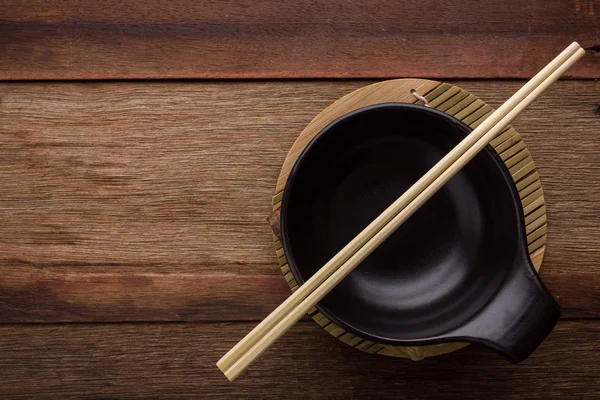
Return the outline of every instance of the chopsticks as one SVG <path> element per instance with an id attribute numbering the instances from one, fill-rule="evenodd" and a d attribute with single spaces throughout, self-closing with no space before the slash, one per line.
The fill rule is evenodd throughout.
<path id="1" fill-rule="evenodd" d="M 303 316 L 400 226 L 405 221 L 494 138 L 568 69 L 586 53 L 575 41 L 562 52 L 492 114 L 431 169 L 317 272 L 225 355 L 216 365 L 232 381 L 275 341 Z"/>

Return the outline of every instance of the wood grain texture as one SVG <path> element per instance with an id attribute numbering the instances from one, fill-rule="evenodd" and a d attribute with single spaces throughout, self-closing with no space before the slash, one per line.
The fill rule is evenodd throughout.
<path id="1" fill-rule="evenodd" d="M 287 151 L 308 122 L 330 103 L 366 82 L 218 82 L 5 83 L 0 85 L 0 267 L 0 322 L 108 321 L 260 320 L 287 296 L 286 282 L 281 278 L 268 223 L 273 188 Z M 563 307 L 566 318 L 596 318 L 600 316 L 599 272 L 600 186 L 597 179 L 600 145 L 593 133 L 600 130 L 600 116 L 597 112 L 600 81 L 564 81 L 558 83 L 514 123 L 536 162 L 544 187 L 548 224 L 548 242 L 541 276 Z M 521 82 L 453 81 L 495 107 L 515 92 Z"/>
<path id="2" fill-rule="evenodd" d="M 304 0 L 295 2 L 238 0 L 208 1 L 177 0 L 168 2 L 132 0 L 122 1 L 59 0 L 18 2 L 11 0 L 1 0 L 0 5 L 0 79 L 101 79 L 134 78 L 200 78 L 401 77 L 529 78 L 574 39 L 590 51 L 569 73 L 571 77 L 600 78 L 600 0 L 576 0 L 547 2 L 510 0 L 502 2 L 380 0 L 366 3 L 359 1 Z"/>
<path id="3" fill-rule="evenodd" d="M 311 322 L 300 322 L 233 384 L 229 383 L 214 365 L 218 358 L 252 327 L 250 323 L 212 324 L 94 324 L 6 326 L 0 328 L 0 396 L 4 399 L 118 399 L 160 398 L 165 399 L 235 399 L 250 398 L 273 399 L 368 399 L 379 398 L 410 399 L 566 399 L 597 399 L 600 383 L 597 378 L 597 366 L 600 362 L 600 324 L 596 322 L 562 321 L 548 338 L 523 364 L 514 365 L 487 349 L 474 345 L 457 353 L 419 362 L 365 354 L 336 341 Z"/>

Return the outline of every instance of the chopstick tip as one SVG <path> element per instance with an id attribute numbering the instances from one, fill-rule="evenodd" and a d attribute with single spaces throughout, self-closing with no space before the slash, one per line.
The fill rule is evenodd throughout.
<path id="1" fill-rule="evenodd" d="M 216 364 L 218 368 L 230 382 L 232 382 L 236 379 L 237 375 L 232 375 L 229 370 L 226 370 L 223 366 L 221 362 L 223 360 L 221 360 Z"/>
<path id="2" fill-rule="evenodd" d="M 227 379 L 231 382 L 234 382 L 236 380 L 237 376 L 237 374 L 231 374 L 230 371 L 224 371 L 223 373 Z"/>

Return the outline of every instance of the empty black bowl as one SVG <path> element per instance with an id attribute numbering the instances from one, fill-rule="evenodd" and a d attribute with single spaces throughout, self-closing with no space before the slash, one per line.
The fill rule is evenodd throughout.
<path id="1" fill-rule="evenodd" d="M 515 184 L 500 157 L 489 146 L 480 153 L 319 303 L 317 308 L 332 321 L 350 332 L 379 343 L 408 346 L 460 341 L 485 343 L 517 363 L 528 356 L 547 336 L 559 318 L 559 306 L 537 276 L 528 255 L 522 210 Z M 329 125 L 314 138 L 298 159 L 287 181 L 281 209 L 281 228 L 283 245 L 291 271 L 299 284 L 303 283 L 404 192 L 472 130 L 468 126 L 448 115 L 426 107 L 397 103 L 389 103 L 367 107 L 345 115 Z"/>

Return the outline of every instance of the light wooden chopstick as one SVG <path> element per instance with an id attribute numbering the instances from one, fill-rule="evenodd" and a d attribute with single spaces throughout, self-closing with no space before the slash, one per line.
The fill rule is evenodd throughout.
<path id="1" fill-rule="evenodd" d="M 483 148 L 502 130 L 585 53 L 577 43 L 573 43 L 497 110 L 395 202 L 281 305 L 217 363 L 219 367 L 230 380 L 234 380 L 246 367 L 334 287 L 426 201 Z"/>
<path id="2" fill-rule="evenodd" d="M 217 366 L 223 371 L 229 369 L 237 359 L 238 355 L 244 353 L 260 339 L 264 333 L 273 328 L 278 321 L 318 287 L 322 283 L 340 266 L 345 262 L 362 246 L 387 224 L 421 192 L 439 176 L 442 170 L 439 166 L 448 165 L 455 161 L 496 123 L 507 114 L 512 105 L 518 103 L 580 48 L 578 44 L 574 42 L 569 46 L 528 82 L 495 112 L 491 115 L 462 141 L 437 164 L 421 178 L 406 192 L 386 209 L 382 214 L 371 223 L 287 299 L 224 356 L 218 361 Z"/>

